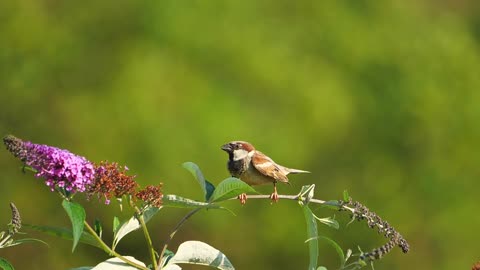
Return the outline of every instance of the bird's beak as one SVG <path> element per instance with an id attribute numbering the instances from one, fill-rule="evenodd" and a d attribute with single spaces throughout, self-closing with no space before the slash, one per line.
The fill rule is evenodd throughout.
<path id="1" fill-rule="evenodd" d="M 227 143 L 228 144 L 224 144 L 221 148 L 223 151 L 230 152 L 232 151 L 232 149 L 231 145 Z"/>

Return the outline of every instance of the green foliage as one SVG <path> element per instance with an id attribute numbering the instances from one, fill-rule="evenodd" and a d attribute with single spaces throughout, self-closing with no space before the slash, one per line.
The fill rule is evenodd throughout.
<path id="1" fill-rule="evenodd" d="M 5 259 L 0 257 L 0 268 L 4 270 L 14 270 L 14 267 Z"/>
<path id="2" fill-rule="evenodd" d="M 196 164 L 192 162 L 186 162 L 182 164 L 184 168 L 191 172 L 194 177 L 199 183 L 204 193 L 205 201 L 209 201 L 209 200 L 215 189 L 214 185 L 207 180 L 206 180 L 197 164 Z"/>
<path id="3" fill-rule="evenodd" d="M 73 240 L 72 253 L 75 249 L 75 248 L 83 233 L 84 224 L 86 216 L 85 210 L 84 209 L 80 204 L 72 202 L 66 200 L 62 200 L 62 205 L 68 216 L 72 224 L 72 234 Z"/>
<path id="4" fill-rule="evenodd" d="M 112 248 L 114 251 L 116 247 L 121 239 L 128 234 L 132 232 L 141 228 L 141 224 L 136 216 L 133 216 L 127 221 L 121 224 L 114 234 L 114 239 L 113 241 Z M 145 223 L 147 223 L 152 217 L 156 215 L 161 208 L 153 207 L 149 207 L 142 212 Z"/>
<path id="5" fill-rule="evenodd" d="M 207 244 L 199 241 L 188 241 L 183 243 L 179 246 L 177 251 L 173 257 L 171 257 L 167 265 L 162 269 L 170 269 L 168 270 L 178 269 L 173 265 L 180 264 L 184 264 L 203 265 L 212 267 L 217 269 L 224 270 L 234 270 L 233 266 L 229 260 L 223 253 Z"/>
<path id="6" fill-rule="evenodd" d="M 185 198 L 176 195 L 170 194 L 164 195 L 162 204 L 166 207 L 187 208 L 196 208 L 200 207 L 211 208 L 220 208 L 220 206 L 218 205 L 213 204 L 205 202 L 201 202 Z"/>
<path id="7" fill-rule="evenodd" d="M 324 218 L 320 218 L 315 215 L 314 214 L 314 218 L 318 221 L 321 222 L 321 223 L 333 228 L 338 229 L 340 228 L 338 221 L 335 220 L 335 219 L 328 217 Z"/>
<path id="8" fill-rule="evenodd" d="M 257 193 L 253 188 L 244 182 L 237 178 L 229 177 L 218 184 L 213 193 L 210 199 L 213 202 L 217 202 L 229 199 L 234 198 L 243 193 Z"/>
<path id="9" fill-rule="evenodd" d="M 72 229 L 50 226 L 43 226 L 37 225 L 23 224 L 24 227 L 40 232 L 55 236 L 63 239 L 70 240 L 74 240 Z M 89 234 L 83 231 L 78 241 L 81 243 L 90 245 L 96 247 L 101 248 L 101 247 L 97 241 Z"/>
<path id="10" fill-rule="evenodd" d="M 94 221 L 94 230 L 97 235 L 101 238 L 102 238 L 103 228 L 99 219 L 96 218 Z"/>
<path id="11" fill-rule="evenodd" d="M 324 240 L 332 246 L 336 251 L 340 259 L 340 261 L 341 265 L 340 265 L 339 269 L 343 269 L 344 265 L 345 267 L 346 258 L 344 253 L 342 249 L 336 242 L 329 238 L 324 236 L 318 236 L 318 239 L 320 239 Z"/>
<path id="12" fill-rule="evenodd" d="M 343 195 L 343 201 L 347 202 L 351 199 L 350 198 L 349 194 L 347 190 L 344 190 Z"/>
<path id="13" fill-rule="evenodd" d="M 308 237 L 307 241 L 309 249 L 309 255 L 310 259 L 309 262 L 308 270 L 316 270 L 318 261 L 319 252 L 318 245 L 318 233 L 316 220 L 313 214 L 308 205 L 303 205 L 302 207 L 306 222 L 307 226 L 307 237 Z"/>
<path id="14" fill-rule="evenodd" d="M 118 217 L 114 216 L 113 220 L 112 229 L 114 236 L 116 235 L 119 229 L 121 224 L 120 225 L 120 221 Z"/>

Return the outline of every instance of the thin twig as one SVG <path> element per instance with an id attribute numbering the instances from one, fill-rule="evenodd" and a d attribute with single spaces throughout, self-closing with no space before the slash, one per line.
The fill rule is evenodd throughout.
<path id="1" fill-rule="evenodd" d="M 296 200 L 296 201 L 300 200 L 304 202 L 305 198 L 301 198 L 300 199 L 298 195 L 280 195 L 279 193 L 278 198 L 281 199 Z M 271 199 L 269 195 L 247 195 L 246 198 L 249 199 Z M 328 202 L 323 200 L 317 199 L 313 199 L 313 198 L 309 200 L 310 203 L 323 204 L 327 203 Z M 356 211 L 352 208 L 345 205 L 338 205 L 339 209 L 342 209 L 347 210 L 353 213 Z M 237 198 L 232 198 L 228 200 L 237 200 Z"/>
<path id="2" fill-rule="evenodd" d="M 177 232 L 186 221 L 192 216 L 200 210 L 204 208 L 196 208 L 185 215 L 178 223 L 175 227 L 170 234 L 168 239 L 166 240 L 161 252 L 159 258 L 158 264 L 156 270 L 160 270 L 162 266 L 163 262 L 163 258 L 167 248 L 170 242 L 173 238 Z"/>

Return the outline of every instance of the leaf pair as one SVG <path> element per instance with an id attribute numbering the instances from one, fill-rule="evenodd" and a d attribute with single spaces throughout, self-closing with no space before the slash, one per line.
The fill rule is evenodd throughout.
<path id="1" fill-rule="evenodd" d="M 213 267 L 220 270 L 234 270 L 233 266 L 227 257 L 220 251 L 205 243 L 198 241 L 186 241 L 179 246 L 175 255 L 171 256 L 167 263 L 162 268 L 162 270 L 180 270 L 181 268 L 179 264 L 201 265 Z M 135 268 L 127 264 L 118 258 L 111 258 L 93 267 L 83 267 L 72 269 L 70 270 L 134 270 Z M 123 257 L 142 266 L 146 265 L 142 262 L 130 256 Z"/>
<path id="2" fill-rule="evenodd" d="M 125 236 L 131 232 L 132 232 L 141 228 L 141 225 L 137 217 L 133 216 L 127 221 L 120 225 L 119 224 L 118 218 L 114 220 L 114 237 L 112 246 L 112 250 L 116 250 L 115 249 L 121 239 Z M 144 219 L 145 224 L 146 223 L 162 208 L 153 207 L 149 207 L 144 210 L 142 214 Z"/>
<path id="3" fill-rule="evenodd" d="M 216 187 L 205 178 L 198 165 L 192 162 L 185 162 L 182 166 L 190 172 L 199 183 L 203 191 L 205 198 L 205 202 L 217 202 L 233 198 L 243 193 L 257 193 L 253 188 L 244 182 L 237 178 L 231 177 L 225 179 Z"/>

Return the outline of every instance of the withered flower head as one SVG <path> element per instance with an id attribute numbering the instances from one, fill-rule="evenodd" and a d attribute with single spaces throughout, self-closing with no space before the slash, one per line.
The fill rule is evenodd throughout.
<path id="1" fill-rule="evenodd" d="M 152 206 L 159 207 L 161 206 L 162 202 L 163 195 L 161 191 L 162 184 L 160 184 L 156 186 L 151 185 L 147 186 L 136 194 L 136 198 L 143 201 L 147 204 Z"/>
<path id="2" fill-rule="evenodd" d="M 385 221 L 379 216 L 375 213 L 371 211 L 365 206 L 359 202 L 355 202 L 351 201 L 345 201 L 344 203 L 354 208 L 353 216 L 357 221 L 365 220 L 370 228 L 377 229 L 379 233 L 383 234 L 389 241 L 381 247 L 373 249 L 371 252 L 365 253 L 360 256 L 360 260 L 370 260 L 370 261 L 382 258 L 386 254 L 390 252 L 393 248 L 393 247 L 397 246 L 401 248 L 402 252 L 406 253 L 409 251 L 410 247 L 408 243 L 399 232 L 386 221 Z"/>
<path id="3" fill-rule="evenodd" d="M 128 167 L 121 167 L 116 163 L 110 163 L 107 161 L 102 161 L 99 165 L 95 166 L 95 177 L 92 184 L 88 186 L 87 192 L 87 196 L 90 197 L 93 195 L 102 196 L 105 198 L 105 203 L 109 204 L 111 198 L 119 198 L 125 195 L 135 195 L 135 191 L 138 185 L 134 180 L 135 175 L 127 175 Z"/>

